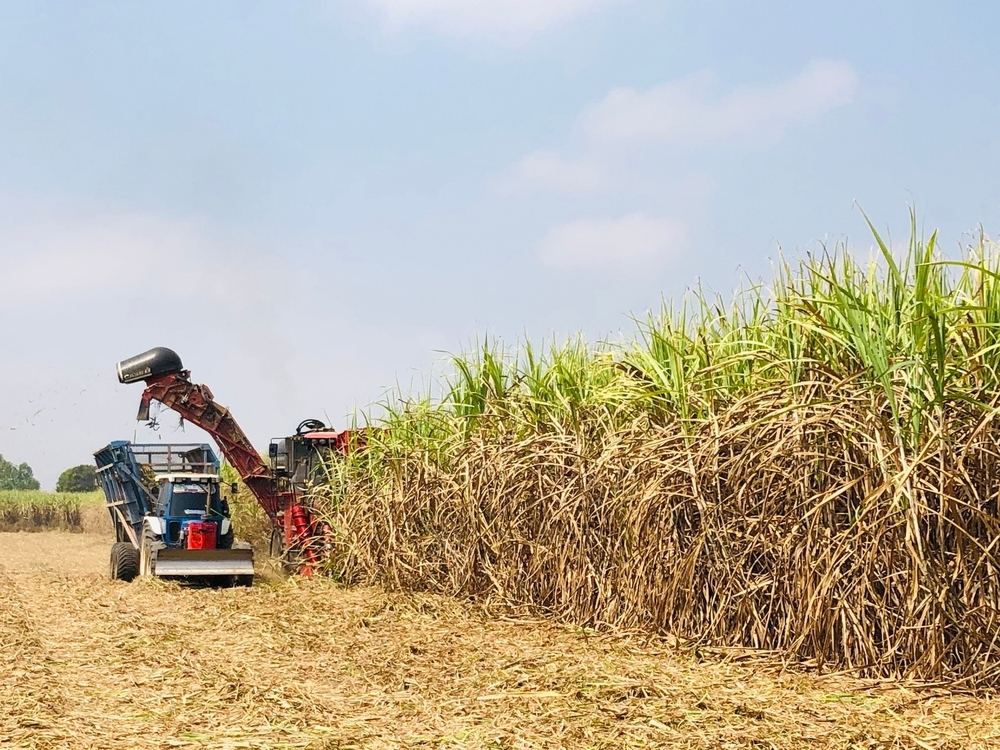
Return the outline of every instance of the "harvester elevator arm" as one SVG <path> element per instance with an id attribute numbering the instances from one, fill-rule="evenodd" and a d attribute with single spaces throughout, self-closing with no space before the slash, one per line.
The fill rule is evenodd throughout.
<path id="1" fill-rule="evenodd" d="M 190 383 L 189 372 L 185 371 L 163 374 L 146 380 L 146 387 L 141 398 L 139 419 L 148 418 L 149 404 L 155 400 L 176 412 L 184 419 L 209 433 L 218 444 L 227 461 L 234 467 L 272 521 L 276 521 L 282 503 L 275 489 L 271 471 L 254 448 L 250 441 L 228 410 L 215 402 L 211 391 L 207 386 Z"/>

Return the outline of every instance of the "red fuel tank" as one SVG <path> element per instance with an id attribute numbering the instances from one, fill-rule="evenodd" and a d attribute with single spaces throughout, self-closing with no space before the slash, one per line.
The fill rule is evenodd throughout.
<path id="1" fill-rule="evenodd" d="M 191 550 L 216 549 L 217 524 L 213 522 L 190 522 L 187 527 L 187 542 L 186 547 Z"/>

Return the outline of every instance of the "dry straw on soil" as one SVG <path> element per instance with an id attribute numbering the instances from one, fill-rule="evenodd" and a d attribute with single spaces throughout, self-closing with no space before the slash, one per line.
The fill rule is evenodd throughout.
<path id="1" fill-rule="evenodd" d="M 876 234 L 882 264 L 860 265 L 842 251 L 781 268 L 771 289 L 754 288 L 729 306 L 703 299 L 644 322 L 638 342 L 592 351 L 576 341 L 538 358 L 528 345 L 512 355 L 486 345 L 474 356 L 460 358 L 446 398 L 390 404 L 387 430 L 370 434 L 368 450 L 333 465 L 323 504 L 340 536 L 336 562 L 346 578 L 469 597 L 510 607 L 527 607 L 586 626 L 653 629 L 699 644 L 761 648 L 868 675 L 905 676 L 978 688 L 1000 685 L 1000 578 L 997 462 L 1000 444 L 1000 266 L 995 248 L 984 240 L 950 264 L 914 234 L 907 257 L 896 260 Z"/>
<path id="2" fill-rule="evenodd" d="M 452 599 L 429 595 L 395 595 L 364 587 L 344 588 L 324 579 L 292 579 L 245 589 L 197 589 L 142 578 L 130 584 L 109 581 L 104 571 L 108 542 L 87 545 L 88 535 L 14 534 L 0 538 L 0 747 L 114 750 L 121 748 L 444 748 L 493 749 L 665 747 L 676 748 L 817 748 L 973 750 L 998 747 L 1000 704 L 940 690 L 922 691 L 835 675 L 819 677 L 784 667 L 779 661 L 736 653 L 712 654 L 706 659 L 639 637 L 601 636 L 548 623 L 501 620 Z"/>

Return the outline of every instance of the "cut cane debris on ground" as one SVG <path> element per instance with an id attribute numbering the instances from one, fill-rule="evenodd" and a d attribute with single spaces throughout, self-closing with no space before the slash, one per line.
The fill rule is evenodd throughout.
<path id="1" fill-rule="evenodd" d="M 371 588 L 343 588 L 328 580 L 290 579 L 243 589 L 198 589 L 147 579 L 128 584 L 106 580 L 107 538 L 98 535 L 45 532 L 0 536 L 0 746 L 32 748 L 264 748 L 429 747 L 518 748 L 553 747 L 802 748 L 988 748 L 1000 745 L 1000 704 L 938 689 L 809 674 L 758 655 L 741 652 L 699 654 L 670 648 L 661 641 L 576 631 L 547 622 L 502 620 L 445 597 L 390 594 Z"/>

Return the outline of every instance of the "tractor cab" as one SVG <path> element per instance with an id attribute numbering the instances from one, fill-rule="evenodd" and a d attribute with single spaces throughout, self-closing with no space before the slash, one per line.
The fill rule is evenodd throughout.
<path id="1" fill-rule="evenodd" d="M 200 474 L 168 474 L 159 476 L 159 493 L 156 505 L 156 516 L 163 520 L 163 541 L 168 546 L 190 547 L 194 539 L 188 539 L 193 534 L 219 536 L 215 543 L 207 539 L 200 540 L 193 548 L 225 548 L 225 539 L 232 537 L 229 506 L 221 497 L 218 475 Z"/>

